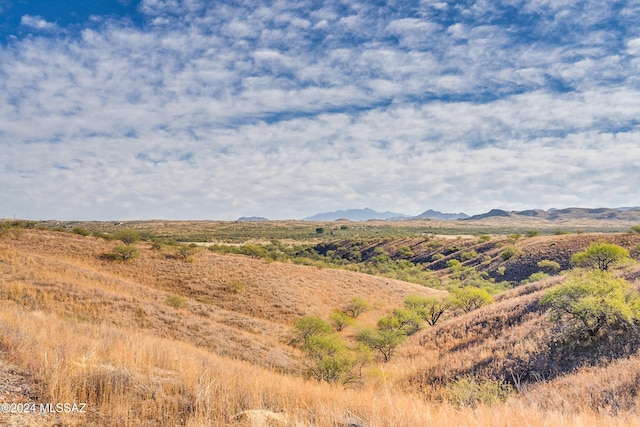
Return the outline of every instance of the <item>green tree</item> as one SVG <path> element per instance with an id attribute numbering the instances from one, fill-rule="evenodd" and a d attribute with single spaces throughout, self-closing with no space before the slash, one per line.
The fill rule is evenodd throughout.
<path id="1" fill-rule="evenodd" d="M 336 310 L 329 316 L 329 321 L 336 331 L 342 331 L 345 327 L 353 324 L 354 320 L 352 317 L 345 313 L 341 310 Z"/>
<path id="2" fill-rule="evenodd" d="M 321 335 L 310 335 L 302 347 L 311 363 L 308 365 L 308 373 L 313 377 L 319 381 L 347 383 L 353 381 L 357 376 L 352 372 L 359 359 L 353 354 L 340 337 L 335 334 Z"/>
<path id="3" fill-rule="evenodd" d="M 139 257 L 139 252 L 135 246 L 131 245 L 122 245 L 120 246 L 116 246 L 110 254 L 108 254 L 108 257 L 115 260 L 125 261 Z"/>
<path id="4" fill-rule="evenodd" d="M 295 341 L 301 341 L 306 344 L 306 343 L 311 337 L 319 335 L 325 335 L 332 332 L 332 327 L 323 319 L 317 316 L 305 316 L 294 321 L 294 326 L 296 333 Z"/>
<path id="5" fill-rule="evenodd" d="M 466 313 L 479 308 L 494 301 L 491 295 L 486 290 L 472 286 L 466 286 L 461 289 L 455 289 L 451 291 L 452 295 L 451 302 L 452 306 Z"/>
<path id="6" fill-rule="evenodd" d="M 544 271 L 548 273 L 556 273 L 561 269 L 561 265 L 558 262 L 546 259 L 543 259 L 537 263 L 537 266 Z"/>
<path id="7" fill-rule="evenodd" d="M 583 267 L 587 268 L 598 269 L 602 271 L 606 271 L 610 268 L 626 261 L 630 261 L 631 259 L 629 252 L 625 249 L 615 244 L 603 243 L 597 243 L 593 242 L 586 250 L 577 253 L 572 256 L 571 261 L 572 264 L 578 267 Z"/>
<path id="8" fill-rule="evenodd" d="M 421 329 L 423 320 L 417 312 L 404 308 L 397 308 L 389 315 L 378 320 L 378 329 L 387 331 L 386 330 L 398 332 L 405 335 L 411 335 Z"/>
<path id="9" fill-rule="evenodd" d="M 380 353 L 384 362 L 387 362 L 392 356 L 396 348 L 406 339 L 406 335 L 395 330 L 385 329 L 387 330 L 376 330 L 370 327 L 368 327 L 361 330 L 357 335 L 357 339 L 369 348 Z"/>
<path id="10" fill-rule="evenodd" d="M 615 277 L 608 272 L 597 269 L 576 274 L 572 276 L 564 283 L 548 291 L 540 300 L 540 304 L 548 309 L 551 321 L 560 323 L 569 334 L 576 334 L 584 341 L 589 342 L 593 339 L 614 331 L 631 327 L 637 318 L 640 311 L 638 291 L 632 289 L 630 285 L 626 280 Z"/>
<path id="11" fill-rule="evenodd" d="M 114 237 L 118 240 L 122 241 L 125 245 L 130 245 L 140 240 L 140 236 L 139 235 L 136 231 L 132 230 L 123 230 L 117 233 L 116 233 Z"/>
<path id="12" fill-rule="evenodd" d="M 435 326 L 436 324 L 450 308 L 450 304 L 446 300 L 437 298 L 420 296 L 418 295 L 410 295 L 405 298 L 404 303 L 406 308 L 415 312 L 425 321 L 431 326 Z"/>
<path id="13" fill-rule="evenodd" d="M 370 304 L 364 298 L 358 297 L 353 297 L 349 302 L 343 311 L 355 320 L 359 315 L 371 309 Z"/>

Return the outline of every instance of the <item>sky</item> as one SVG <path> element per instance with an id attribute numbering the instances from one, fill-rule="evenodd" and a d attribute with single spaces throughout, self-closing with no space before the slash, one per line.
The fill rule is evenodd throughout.
<path id="1" fill-rule="evenodd" d="M 300 219 L 321 212 L 364 207 L 416 215 L 428 209 L 475 214 L 497 209 L 640 206 L 640 0 L 472 0 L 454 1 L 416 0 L 272 0 L 203 1 L 199 0 L 117 0 L 53 2 L 49 0 L 0 0 L 0 218 L 80 220 L 145 219 L 236 219 L 242 216 L 262 216 L 271 219 Z"/>

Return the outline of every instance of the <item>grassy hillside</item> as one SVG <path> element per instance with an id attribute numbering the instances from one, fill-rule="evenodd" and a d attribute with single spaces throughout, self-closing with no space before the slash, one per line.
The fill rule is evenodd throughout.
<path id="1" fill-rule="evenodd" d="M 364 297 L 373 308 L 357 319 L 359 325 L 371 325 L 402 304 L 407 295 L 445 296 L 447 292 L 398 280 L 341 269 L 302 265 L 192 248 L 187 257 L 179 256 L 179 246 L 137 242 L 138 258 L 116 262 L 108 256 L 120 242 L 76 234 L 33 229 L 6 228 L 0 238 L 0 402 L 86 403 L 85 413 L 39 413 L 0 414 L 0 423 L 10 425 L 200 426 L 205 425 L 374 426 L 450 425 L 515 426 L 583 425 L 622 426 L 639 424 L 640 382 L 635 374 L 640 365 L 633 334 L 587 350 L 559 343 L 556 331 L 538 302 L 544 292 L 564 280 L 564 276 L 555 276 L 494 295 L 495 304 L 447 319 L 410 336 L 387 364 L 374 357 L 362 369 L 362 381 L 345 386 L 307 379 L 304 374 L 306 361 L 299 347 L 292 344 L 293 323 L 305 314 L 326 317 L 355 297 Z M 513 239 L 497 236 L 483 243 L 476 237 L 442 240 L 460 247 L 445 256 L 452 259 L 472 250 L 478 254 L 462 263 L 489 273 L 505 265 L 505 273 L 546 258 L 562 261 L 594 240 L 605 238 L 634 249 L 639 242 L 636 236 L 625 234 L 603 236 L 586 234 Z M 371 247 L 383 247 L 391 256 L 409 246 L 417 265 L 432 267 L 446 282 L 452 268 L 418 260 L 436 248 L 432 238 L 413 236 L 369 242 Z M 620 272 L 638 287 L 640 268 L 632 265 Z M 519 248 L 518 255 L 506 260 L 499 256 L 507 245 Z M 358 326 L 348 326 L 340 335 L 352 343 Z"/>

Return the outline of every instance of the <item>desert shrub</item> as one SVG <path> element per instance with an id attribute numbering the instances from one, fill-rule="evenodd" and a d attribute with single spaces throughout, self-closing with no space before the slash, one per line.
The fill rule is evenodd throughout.
<path id="1" fill-rule="evenodd" d="M 112 252 L 108 253 L 105 257 L 112 260 L 127 261 L 139 257 L 139 251 L 135 246 L 131 245 L 121 245 L 113 248 Z"/>
<path id="2" fill-rule="evenodd" d="M 346 345 L 342 339 L 335 334 L 317 334 L 309 337 L 305 342 L 303 346 L 303 350 L 308 358 L 309 363 L 307 367 L 309 375 L 319 381 L 334 382 L 338 382 L 344 384 L 351 382 L 357 377 L 352 371 L 358 362 L 358 358 L 354 354 Z"/>
<path id="3" fill-rule="evenodd" d="M 604 243 L 592 243 L 586 250 L 577 253 L 572 256 L 571 261 L 572 265 L 588 268 L 596 268 L 602 271 L 607 271 L 609 268 L 622 263 L 632 261 L 632 260 L 628 251 L 620 246 L 614 244 Z"/>
<path id="4" fill-rule="evenodd" d="M 415 255 L 413 251 L 407 246 L 402 246 L 398 251 L 397 255 L 403 258 L 410 258 L 414 256 Z"/>
<path id="5" fill-rule="evenodd" d="M 176 255 L 179 258 L 186 261 L 190 259 L 195 254 L 197 247 L 197 245 L 193 246 L 189 245 L 180 245 L 177 250 Z"/>
<path id="6" fill-rule="evenodd" d="M 370 327 L 366 327 L 359 331 L 356 339 L 373 351 L 379 352 L 384 362 L 389 361 L 398 346 L 406 339 L 406 335 L 395 330 L 385 329 L 387 330 L 376 330 Z"/>
<path id="7" fill-rule="evenodd" d="M 437 261 L 441 259 L 445 258 L 445 255 L 440 253 L 437 253 L 433 255 L 432 254 L 431 261 Z"/>
<path id="8" fill-rule="evenodd" d="M 635 225 L 630 228 L 629 232 L 632 233 L 640 233 L 640 223 L 639 225 Z"/>
<path id="9" fill-rule="evenodd" d="M 540 234 L 541 233 L 537 230 L 533 229 L 526 231 L 525 236 L 529 238 L 539 236 Z"/>
<path id="10" fill-rule="evenodd" d="M 482 243 L 490 241 L 492 237 L 490 235 L 486 234 L 479 234 L 477 238 L 478 239 L 478 243 Z"/>
<path id="11" fill-rule="evenodd" d="M 336 310 L 329 316 L 329 323 L 333 326 L 336 331 L 342 331 L 346 327 L 354 323 L 354 319 L 350 316 L 341 310 Z"/>
<path id="12" fill-rule="evenodd" d="M 588 343 L 609 333 L 619 330 L 623 330 L 632 327 L 640 314 L 640 300 L 638 291 L 633 289 L 626 280 L 615 277 L 606 271 L 592 270 L 574 274 L 564 283 L 548 291 L 540 300 L 540 304 L 548 309 L 550 320 L 559 323 L 568 335 L 575 336 L 583 342 Z"/>
<path id="13" fill-rule="evenodd" d="M 451 308 L 449 302 L 443 299 L 414 295 L 410 295 L 405 298 L 404 303 L 406 308 L 416 313 L 426 322 L 431 326 L 435 326 L 438 321 L 442 318 L 447 311 Z"/>
<path id="14" fill-rule="evenodd" d="M 359 315 L 371 309 L 370 304 L 364 298 L 358 297 L 353 297 L 349 302 L 343 311 L 355 320 Z"/>
<path id="15" fill-rule="evenodd" d="M 71 231 L 75 234 L 81 235 L 84 236 L 89 236 L 91 233 L 86 229 L 82 227 L 76 227 Z"/>
<path id="16" fill-rule="evenodd" d="M 232 280 L 227 284 L 226 289 L 229 292 L 235 294 L 239 294 L 244 292 L 246 287 L 244 283 L 240 281 L 236 280 Z"/>
<path id="17" fill-rule="evenodd" d="M 122 230 L 114 235 L 115 239 L 118 240 L 122 241 L 125 245 L 130 245 L 140 240 L 140 236 L 136 231 L 132 230 Z"/>
<path id="18" fill-rule="evenodd" d="M 519 255 L 521 252 L 517 247 L 511 246 L 502 251 L 500 255 L 503 260 L 506 261 L 517 255 Z"/>
<path id="19" fill-rule="evenodd" d="M 558 272 L 561 268 L 561 266 L 558 262 L 550 260 L 545 259 L 538 262 L 537 265 L 540 269 L 549 273 L 554 273 Z"/>
<path id="20" fill-rule="evenodd" d="M 460 256 L 460 260 L 464 262 L 465 261 L 471 260 L 478 257 L 479 256 L 477 252 L 475 251 L 465 251 L 467 252 L 462 252 Z"/>
<path id="21" fill-rule="evenodd" d="M 378 328 L 384 331 L 388 330 L 397 332 L 404 335 L 411 335 L 421 329 L 423 321 L 421 317 L 416 311 L 405 308 L 397 308 L 390 314 L 378 320 Z"/>
<path id="22" fill-rule="evenodd" d="M 501 266 L 496 269 L 496 273 L 502 276 L 504 276 L 504 275 L 506 271 L 506 267 L 505 266 Z"/>
<path id="23" fill-rule="evenodd" d="M 186 303 L 186 299 L 184 297 L 177 295 L 170 295 L 165 299 L 165 303 L 170 306 L 175 308 L 179 308 L 183 307 Z"/>
<path id="24" fill-rule="evenodd" d="M 511 243 L 513 244 L 517 242 L 521 237 L 522 239 L 522 235 L 518 233 L 513 233 L 515 234 L 510 234 L 507 236 L 507 240 Z"/>
<path id="25" fill-rule="evenodd" d="M 295 335 L 294 341 L 306 342 L 311 336 L 327 334 L 333 331 L 331 325 L 321 318 L 317 316 L 304 316 L 294 322 Z"/>
<path id="26" fill-rule="evenodd" d="M 514 393 L 513 387 L 507 383 L 491 379 L 482 379 L 470 376 L 465 376 L 457 379 L 448 385 L 446 395 L 448 401 L 452 404 L 463 407 L 475 407 L 480 404 L 484 404 L 489 405 L 505 401 Z"/>
<path id="27" fill-rule="evenodd" d="M 453 289 L 451 292 L 452 296 L 450 302 L 453 307 L 465 313 L 467 313 L 471 311 L 493 302 L 493 299 L 487 290 L 471 286 L 465 286 L 464 288 L 458 289 Z"/>
<path id="28" fill-rule="evenodd" d="M 345 384 L 353 381 L 359 377 L 353 370 L 358 363 L 363 363 L 364 358 L 358 353 L 357 349 L 349 348 L 339 336 L 332 332 L 331 326 L 321 318 L 314 316 L 306 316 L 297 320 L 294 325 L 296 337 L 295 342 L 301 343 L 301 348 L 304 352 L 307 359 L 307 374 L 319 381 L 334 382 Z"/>

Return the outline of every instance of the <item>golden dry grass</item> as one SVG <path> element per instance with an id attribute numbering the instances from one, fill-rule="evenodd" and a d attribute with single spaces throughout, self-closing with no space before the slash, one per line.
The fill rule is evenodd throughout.
<path id="1" fill-rule="evenodd" d="M 101 255 L 111 250 L 115 243 L 69 234 L 28 230 L 0 238 L 0 377 L 14 386 L 0 387 L 0 397 L 7 402 L 87 402 L 87 414 L 1 414 L 2 425 L 211 426 L 248 425 L 242 411 L 261 410 L 280 415 L 280 424 L 294 426 L 343 426 L 351 422 L 365 426 L 638 426 L 637 403 L 623 389 L 638 386 L 636 377 L 624 375 L 640 368 L 637 356 L 601 367 L 586 368 L 528 388 L 505 403 L 462 408 L 441 402 L 425 382 L 435 374 L 444 379 L 485 366 L 484 375 L 494 375 L 516 357 L 530 357 L 547 337 L 542 313 L 535 310 L 536 298 L 558 278 L 507 292 L 496 305 L 446 322 L 412 337 L 389 364 L 366 367 L 364 385 L 348 388 L 307 380 L 298 374 L 300 352 L 288 344 L 292 320 L 307 313 L 325 316 L 354 296 L 366 297 L 374 307 L 361 321 L 370 323 L 401 303 L 408 293 L 438 294 L 432 290 L 402 282 L 343 271 L 268 262 L 240 256 L 222 256 L 202 250 L 191 263 L 169 258 L 172 248 L 156 251 L 144 243 L 139 244 L 141 258 L 126 263 L 104 260 Z M 184 297 L 184 304 L 169 305 L 167 297 Z M 617 409 L 612 402 L 624 394 Z"/>

